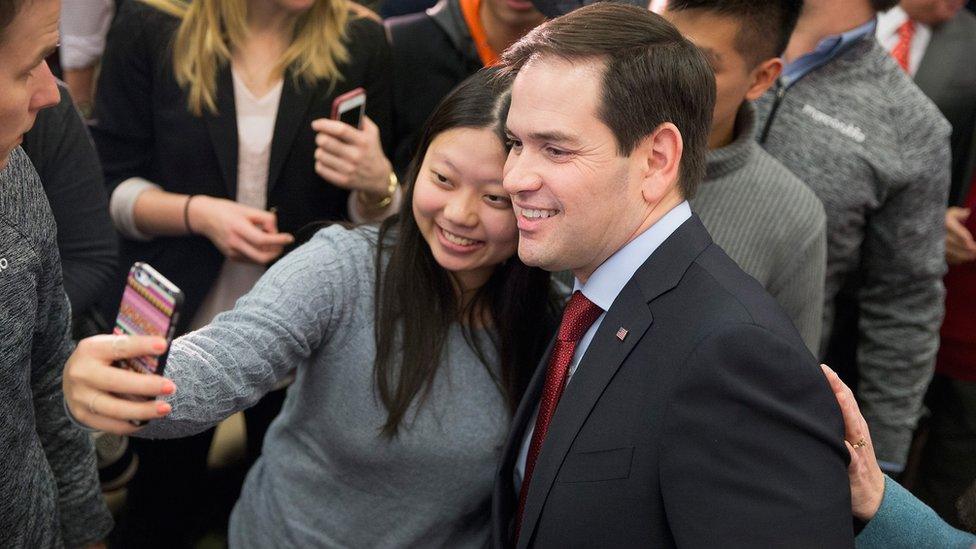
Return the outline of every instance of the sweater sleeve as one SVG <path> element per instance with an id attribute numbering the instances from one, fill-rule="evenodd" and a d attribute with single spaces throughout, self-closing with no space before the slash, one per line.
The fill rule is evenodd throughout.
<path id="1" fill-rule="evenodd" d="M 943 521 L 935 512 L 886 475 L 884 496 L 877 513 L 855 539 L 855 544 L 858 549 L 910 549 L 922 547 L 939 547 L 947 549 L 969 549 L 976 546 L 976 536 L 955 529 Z"/>
<path id="2" fill-rule="evenodd" d="M 58 228 L 57 237 L 64 278 L 64 287 L 75 313 L 82 313 L 92 307 L 116 274 L 118 247 L 118 241 L 108 214 L 108 201 L 104 186 L 102 169 L 90 136 L 78 113 L 66 88 L 60 85 L 61 103 L 53 108 L 40 111 L 34 128 L 25 137 L 25 149 L 38 171 Z"/>
<path id="3" fill-rule="evenodd" d="M 903 135 L 899 149 L 904 167 L 897 176 L 902 180 L 892 182 L 888 195 L 867 226 L 862 249 L 862 283 L 858 295 L 860 313 L 857 357 L 859 368 L 859 394 L 862 412 L 870 425 L 878 459 L 898 466 L 905 462 L 925 391 L 931 378 L 944 310 L 944 291 L 942 280 L 946 267 L 944 256 L 944 215 L 950 176 L 949 128 L 942 118 L 911 121 L 914 115 L 903 113 L 903 128 L 910 128 L 910 134 Z"/>
<path id="4" fill-rule="evenodd" d="M 47 460 L 57 482 L 59 511 L 62 539 L 67 547 L 79 547 L 105 539 L 112 527 L 112 518 L 102 498 L 97 473 L 93 443 L 88 433 L 79 429 L 70 421 L 65 412 L 61 387 L 62 369 L 72 349 L 70 337 L 70 307 L 61 286 L 61 274 L 57 252 L 52 241 L 42 256 L 44 277 L 38 283 L 38 324 L 31 356 L 32 371 L 31 380 L 37 432 Z"/>
<path id="5" fill-rule="evenodd" d="M 814 356 L 820 356 L 821 335 L 823 324 L 824 285 L 826 266 L 826 219 L 822 209 L 811 223 L 803 242 L 799 242 L 793 255 L 784 263 L 782 268 L 766 288 L 793 321 L 805 344 Z"/>
<path id="6" fill-rule="evenodd" d="M 319 231 L 314 238 L 273 265 L 249 293 L 239 300 L 233 310 L 218 315 L 210 325 L 173 341 L 164 372 L 177 386 L 177 392 L 167 399 L 173 410 L 168 417 L 150 422 L 137 436 L 150 438 L 175 438 L 200 432 L 238 411 L 248 408 L 294 370 L 303 368 L 324 341 L 342 337 L 349 332 L 349 323 L 364 281 L 370 278 L 363 271 L 370 263 L 369 246 L 360 232 L 335 226 Z"/>

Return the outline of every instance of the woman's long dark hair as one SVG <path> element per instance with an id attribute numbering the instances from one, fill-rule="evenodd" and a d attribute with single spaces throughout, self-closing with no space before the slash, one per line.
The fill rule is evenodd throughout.
<path id="1" fill-rule="evenodd" d="M 489 128 L 496 131 L 500 142 L 504 142 L 502 125 L 507 108 L 507 83 L 496 78 L 491 71 L 481 71 L 465 81 L 444 99 L 428 120 L 404 183 L 404 198 L 400 211 L 381 225 L 377 247 L 375 316 L 376 359 L 374 373 L 379 396 L 389 413 L 381 434 L 391 438 L 396 435 L 415 399 L 420 398 L 421 405 L 428 395 L 441 361 L 450 326 L 456 322 L 460 323 L 464 337 L 505 396 L 510 412 L 514 411 L 555 325 L 556 312 L 548 272 L 524 265 L 516 255 L 498 266 L 488 280 L 461 309 L 452 275 L 437 263 L 413 216 L 412 205 L 415 183 L 428 148 L 438 134 L 456 128 Z M 486 342 L 472 330 L 486 321 L 493 335 Z M 485 344 L 494 346 L 500 365 L 496 371 L 485 353 Z"/>

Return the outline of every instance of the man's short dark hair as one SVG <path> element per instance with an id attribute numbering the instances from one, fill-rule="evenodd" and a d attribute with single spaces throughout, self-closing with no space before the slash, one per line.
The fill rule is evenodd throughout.
<path id="1" fill-rule="evenodd" d="M 716 92 L 713 73 L 702 53 L 666 20 L 644 8 L 607 2 L 586 6 L 540 25 L 503 53 L 503 72 L 513 77 L 529 61 L 550 56 L 570 61 L 593 60 L 605 62 L 602 84 L 602 97 L 597 116 L 614 133 L 619 154 L 630 155 L 641 140 L 653 133 L 662 123 L 671 122 L 677 127 L 683 139 L 684 149 L 681 161 L 679 186 L 685 198 L 692 198 L 705 172 L 705 157 Z"/>
<path id="2" fill-rule="evenodd" d="M 884 12 L 889 10 L 893 8 L 899 4 L 899 0 L 871 0 L 871 4 L 873 8 L 877 12 Z"/>
<path id="3" fill-rule="evenodd" d="M 17 15 L 23 7 L 29 0 L 0 0 L 0 44 L 2 44 L 9 26 L 11 25 Z"/>
<path id="4" fill-rule="evenodd" d="M 754 66 L 765 60 L 780 56 L 785 51 L 803 8 L 803 0 L 669 0 L 667 8 L 670 11 L 699 10 L 736 19 L 742 24 L 738 32 L 735 46 L 741 55 Z"/>

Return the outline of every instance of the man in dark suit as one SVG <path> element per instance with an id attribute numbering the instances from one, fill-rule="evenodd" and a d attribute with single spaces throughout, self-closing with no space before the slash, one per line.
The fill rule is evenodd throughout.
<path id="1" fill-rule="evenodd" d="M 601 2 L 547 22 L 507 50 L 502 61 L 513 81 L 511 106 L 506 125 L 511 148 L 503 181 L 513 200 L 520 234 L 519 254 L 524 262 L 553 271 L 572 270 L 577 282 L 555 340 L 516 413 L 497 478 L 493 502 L 493 535 L 496 547 L 649 546 L 852 547 L 851 511 L 841 417 L 830 391 L 792 324 L 770 296 L 717 247 L 686 202 L 703 176 L 709 124 L 715 98 L 715 81 L 702 54 L 671 25 L 645 9 Z"/>

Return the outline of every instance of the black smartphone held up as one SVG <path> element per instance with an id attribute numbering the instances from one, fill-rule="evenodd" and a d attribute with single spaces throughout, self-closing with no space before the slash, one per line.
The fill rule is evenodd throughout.
<path id="1" fill-rule="evenodd" d="M 362 129 L 362 120 L 365 113 L 366 91 L 361 87 L 354 89 L 335 98 L 332 105 L 332 113 L 331 118 L 348 124 L 358 129 Z"/>
<path id="2" fill-rule="evenodd" d="M 181 290 L 149 265 L 142 262 L 136 262 L 129 271 L 113 333 L 117 335 L 147 335 L 165 337 L 167 344 L 171 342 L 175 331 L 184 297 Z M 162 375 L 168 353 L 168 347 L 167 352 L 158 357 L 147 356 L 116 361 L 116 366 L 128 369 L 136 372 Z"/>

